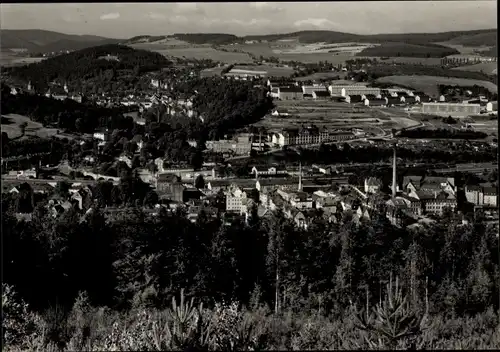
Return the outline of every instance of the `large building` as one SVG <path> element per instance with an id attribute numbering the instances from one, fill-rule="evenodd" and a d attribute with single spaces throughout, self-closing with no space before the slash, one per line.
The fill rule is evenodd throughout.
<path id="1" fill-rule="evenodd" d="M 480 104 L 449 103 L 422 103 L 422 113 L 429 114 L 446 116 L 459 117 L 466 117 L 472 115 L 479 115 L 481 110 Z"/>
<path id="2" fill-rule="evenodd" d="M 333 131 L 326 129 L 322 129 L 316 127 L 285 129 L 283 131 L 273 134 L 271 138 L 273 144 L 281 147 L 289 145 L 303 145 L 320 144 L 324 142 L 331 142 L 352 139 L 355 135 L 350 131 Z"/>
<path id="3" fill-rule="evenodd" d="M 279 87 L 278 90 L 278 96 L 280 100 L 296 100 L 303 99 L 304 94 L 302 89 L 303 88 L 294 86 L 289 86 L 291 87 Z"/>
<path id="4" fill-rule="evenodd" d="M 332 96 L 341 96 L 346 97 L 344 96 L 361 95 L 373 95 L 377 96 L 381 94 L 381 88 L 368 87 L 361 85 L 329 85 L 328 90 Z"/>

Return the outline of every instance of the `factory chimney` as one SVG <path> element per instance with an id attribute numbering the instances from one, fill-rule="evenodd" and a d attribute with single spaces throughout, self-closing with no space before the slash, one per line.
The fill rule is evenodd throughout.
<path id="1" fill-rule="evenodd" d="M 299 162 L 299 178 L 298 191 L 302 191 L 302 169 L 301 162 Z"/>
<path id="2" fill-rule="evenodd" d="M 395 198 L 396 194 L 397 186 L 397 181 L 396 162 L 396 145 L 394 145 L 393 148 L 393 170 L 392 191 L 392 198 Z"/>

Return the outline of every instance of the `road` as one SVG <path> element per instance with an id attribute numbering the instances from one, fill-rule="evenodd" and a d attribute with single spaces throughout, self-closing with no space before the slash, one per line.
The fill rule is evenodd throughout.
<path id="1" fill-rule="evenodd" d="M 41 185 L 42 184 L 56 183 L 62 180 L 44 179 L 19 179 L 6 176 L 2 176 L 2 183 L 7 184 L 20 184 L 24 183 Z M 97 183 L 99 181 L 95 180 L 75 180 L 65 179 L 67 180 L 63 180 L 69 184 L 78 183 L 82 185 L 92 185 Z M 117 184 L 117 182 L 114 183 Z"/>

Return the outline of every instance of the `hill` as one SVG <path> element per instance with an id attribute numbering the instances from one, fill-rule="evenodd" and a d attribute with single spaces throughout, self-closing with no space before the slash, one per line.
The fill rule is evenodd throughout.
<path id="1" fill-rule="evenodd" d="M 0 43 L 1 50 L 16 49 L 25 49 L 29 52 L 34 53 L 39 53 L 56 52 L 68 50 L 78 50 L 98 45 L 119 43 L 121 40 L 89 35 L 72 35 L 51 31 L 34 29 L 20 30 L 7 30 L 2 29 L 2 39 Z"/>
<path id="2" fill-rule="evenodd" d="M 376 46 L 367 48 L 358 53 L 357 56 L 390 57 L 409 57 L 432 58 L 442 58 L 451 55 L 459 54 L 460 52 L 455 49 L 435 44 L 411 44 L 399 42 L 389 42 Z"/>
<path id="3" fill-rule="evenodd" d="M 137 73 L 160 69 L 171 65 L 171 61 L 167 60 L 163 55 L 151 51 L 134 49 L 130 47 L 116 44 L 111 44 L 87 48 L 47 59 L 41 62 L 20 67 L 16 67 L 5 70 L 8 74 L 22 79 L 26 81 L 31 80 L 32 82 L 45 83 L 55 80 L 66 81 L 77 81 L 89 79 L 98 76 L 106 75 L 111 79 L 116 76 L 119 70 L 131 70 Z M 117 58 L 116 60 L 107 60 L 108 55 Z"/>
<path id="4" fill-rule="evenodd" d="M 286 39 L 295 39 L 302 43 L 308 43 L 323 42 L 327 43 L 350 42 L 365 42 L 376 43 L 395 42 L 420 45 L 439 42 L 446 42 L 454 40 L 456 44 L 467 43 L 470 45 L 489 45 L 486 43 L 482 43 L 481 38 L 488 40 L 488 44 L 496 35 L 496 29 L 484 29 L 486 30 L 463 31 L 459 31 L 436 33 L 415 33 L 362 35 L 347 33 L 324 30 L 317 30 L 303 31 L 281 34 L 257 35 L 238 37 L 231 34 L 204 34 L 200 33 L 196 34 L 174 34 L 173 37 L 183 40 L 193 44 L 216 44 L 214 43 L 243 42 L 248 40 L 269 41 L 274 41 Z"/>
<path id="5" fill-rule="evenodd" d="M 465 46 L 473 46 L 471 47 L 480 46 L 497 46 L 497 40 L 498 36 L 496 31 L 489 31 L 489 32 L 470 34 L 468 34 L 456 37 L 448 41 L 453 44 L 457 44 Z"/>

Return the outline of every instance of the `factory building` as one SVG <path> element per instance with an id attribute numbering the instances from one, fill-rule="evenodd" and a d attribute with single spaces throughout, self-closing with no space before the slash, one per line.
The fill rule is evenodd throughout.
<path id="1" fill-rule="evenodd" d="M 363 85 L 331 85 L 327 88 L 332 96 L 341 96 L 346 97 L 344 96 L 361 95 L 372 95 L 377 96 L 381 94 L 381 90 L 380 88 L 361 86 Z"/>
<path id="2" fill-rule="evenodd" d="M 422 103 L 422 113 L 438 115 L 446 116 L 459 117 L 466 117 L 472 115 L 479 115 L 481 110 L 480 104 L 474 104 L 452 103 Z"/>

